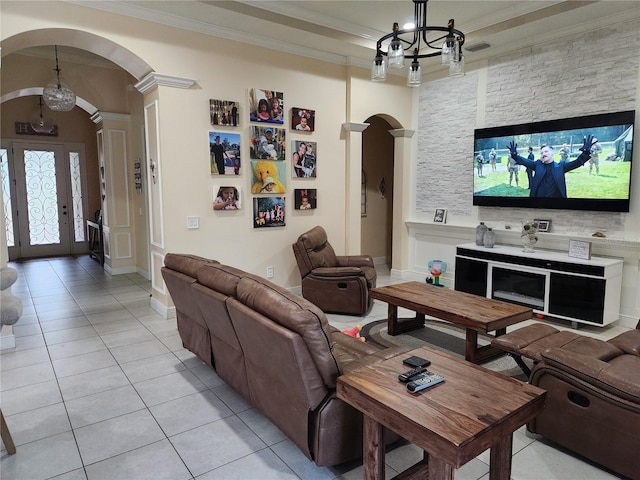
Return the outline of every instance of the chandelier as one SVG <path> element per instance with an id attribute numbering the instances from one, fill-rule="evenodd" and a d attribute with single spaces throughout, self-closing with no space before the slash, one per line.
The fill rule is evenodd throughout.
<path id="1" fill-rule="evenodd" d="M 454 27 L 454 20 L 450 19 L 447 26 L 427 26 L 427 6 L 428 0 L 413 0 L 414 6 L 414 16 L 413 25 L 405 25 L 401 30 L 397 22 L 393 24 L 393 31 L 378 40 L 376 46 L 376 55 L 372 63 L 371 80 L 376 81 L 386 81 L 387 68 L 403 68 L 405 64 L 405 50 L 412 59 L 407 76 L 407 85 L 413 87 L 420 86 L 422 73 L 419 59 L 441 56 L 441 64 L 449 66 L 449 76 L 464 76 L 464 60 L 461 50 L 465 40 L 465 34 Z M 383 52 L 383 43 L 389 40 L 387 50 Z M 385 63 L 384 55 L 388 58 Z"/>
<path id="2" fill-rule="evenodd" d="M 43 91 L 43 99 L 45 103 L 51 110 L 58 111 L 70 111 L 76 106 L 76 95 L 64 81 L 62 77 L 58 62 L 58 57 L 57 44 L 55 47 L 55 52 L 56 66 L 54 70 L 56 73 L 44 88 Z"/>

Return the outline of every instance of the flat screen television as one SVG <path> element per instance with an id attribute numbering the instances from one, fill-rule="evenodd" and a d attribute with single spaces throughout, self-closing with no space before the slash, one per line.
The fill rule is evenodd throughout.
<path id="1" fill-rule="evenodd" d="M 631 172 L 635 111 L 619 112 L 479 129 L 474 131 L 474 148 L 473 169 L 474 177 L 473 204 L 480 206 L 514 207 L 629 212 Z M 585 135 L 595 136 L 601 148 L 597 163 L 588 160 L 584 165 L 565 173 L 566 195 L 553 198 L 530 195 L 528 173 L 535 175 L 535 171 L 521 166 L 510 166 L 508 145 L 512 140 L 517 144 L 519 156 L 526 158 L 532 153 L 534 160 L 539 160 L 541 147 L 547 145 L 553 147 L 553 159 L 558 165 L 562 161 L 569 162 L 579 157 Z"/>

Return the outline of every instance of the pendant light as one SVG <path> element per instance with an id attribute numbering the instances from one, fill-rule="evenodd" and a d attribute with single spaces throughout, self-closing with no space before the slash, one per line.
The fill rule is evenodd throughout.
<path id="1" fill-rule="evenodd" d="M 44 102 L 51 110 L 58 111 L 71 111 L 74 107 L 76 103 L 76 95 L 68 85 L 64 82 L 58 62 L 58 55 L 57 44 L 55 47 L 55 52 L 56 66 L 54 70 L 56 73 L 43 90 L 43 98 Z"/>
<path id="2" fill-rule="evenodd" d="M 39 101 L 39 105 L 33 113 L 30 120 L 30 124 L 33 130 L 38 133 L 43 134 L 48 134 L 52 132 L 54 128 L 53 123 L 49 119 L 44 116 L 43 107 L 43 100 L 41 95 Z"/>

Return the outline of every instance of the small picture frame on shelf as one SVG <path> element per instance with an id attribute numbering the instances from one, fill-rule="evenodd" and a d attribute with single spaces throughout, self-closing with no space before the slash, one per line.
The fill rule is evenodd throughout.
<path id="1" fill-rule="evenodd" d="M 437 208 L 435 211 L 434 216 L 434 220 L 433 218 L 434 223 L 446 223 L 447 209 Z"/>
<path id="2" fill-rule="evenodd" d="M 534 222 L 536 222 L 538 226 L 538 232 L 549 232 L 551 227 L 551 220 L 535 219 L 534 218 Z"/>
<path id="3" fill-rule="evenodd" d="M 591 260 L 592 243 L 587 241 L 569 240 L 569 247 L 568 256 L 570 257 L 582 259 L 587 260 Z"/>

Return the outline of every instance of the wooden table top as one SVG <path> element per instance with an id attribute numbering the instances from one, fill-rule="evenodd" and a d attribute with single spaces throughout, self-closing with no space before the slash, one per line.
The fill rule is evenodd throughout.
<path id="1" fill-rule="evenodd" d="M 532 318 L 533 314 L 532 308 L 513 304 L 450 289 L 419 282 L 408 282 L 371 289 L 370 293 L 372 297 L 390 304 L 451 322 L 455 324 L 465 326 L 485 333 L 503 328 Z"/>
<path id="2" fill-rule="evenodd" d="M 542 389 L 489 370 L 427 347 L 422 347 L 405 354 L 358 370 L 338 378 L 337 389 L 338 397 L 404 438 L 455 467 L 461 466 L 542 412 L 546 393 Z M 397 375 L 407 370 L 401 359 L 415 355 L 432 360 L 428 370 L 445 376 L 444 382 L 416 393 L 409 393 L 405 384 L 398 381 Z"/>

